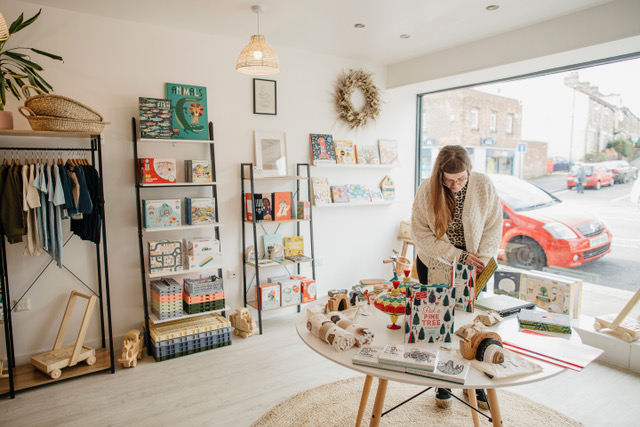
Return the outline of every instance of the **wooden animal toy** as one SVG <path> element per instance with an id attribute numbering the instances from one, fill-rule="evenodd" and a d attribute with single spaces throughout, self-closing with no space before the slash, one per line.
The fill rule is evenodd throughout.
<path id="1" fill-rule="evenodd" d="M 326 312 L 336 311 L 340 311 L 348 309 L 350 305 L 349 297 L 345 294 L 341 293 L 334 296 L 329 299 L 326 306 Z"/>
<path id="2" fill-rule="evenodd" d="M 501 338 L 497 333 L 489 331 L 484 332 L 479 332 L 475 334 L 469 339 L 464 339 L 460 341 L 460 354 L 466 359 L 470 360 L 475 359 L 479 361 L 484 362 L 499 364 L 504 362 L 504 352 Z"/>
<path id="3" fill-rule="evenodd" d="M 144 338 L 141 330 L 133 329 L 125 334 L 121 352 L 121 357 L 117 359 L 117 362 L 122 364 L 124 368 L 133 367 L 137 366 L 137 361 L 143 357 L 144 349 Z"/>
<path id="4" fill-rule="evenodd" d="M 252 316 L 247 308 L 237 308 L 235 313 L 230 315 L 230 320 L 231 324 L 234 328 L 234 335 L 238 335 L 242 337 L 242 338 L 246 338 L 256 333 L 258 329 L 254 320 Z"/>

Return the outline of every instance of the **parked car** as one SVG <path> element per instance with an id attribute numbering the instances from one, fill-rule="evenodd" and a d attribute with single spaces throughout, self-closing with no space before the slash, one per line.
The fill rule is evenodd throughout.
<path id="1" fill-rule="evenodd" d="M 611 251 L 611 233 L 604 223 L 589 213 L 576 210 L 564 205 L 561 200 L 537 186 L 521 179 L 508 175 L 489 175 L 493 180 L 502 203 L 503 215 L 503 230 L 499 258 L 505 260 L 507 264 L 529 269 L 541 270 L 545 266 L 553 266 L 569 268 L 576 267 L 600 258 Z"/>
<path id="2" fill-rule="evenodd" d="M 582 184 L 585 188 L 590 187 L 594 188 L 598 190 L 603 186 L 613 186 L 615 182 L 612 172 L 605 166 L 600 163 L 585 163 L 581 165 L 585 168 L 586 181 Z M 569 190 L 576 186 L 576 175 L 580 165 L 573 165 L 569 171 L 567 179 L 567 187 Z"/>
<path id="3" fill-rule="evenodd" d="M 573 164 L 573 162 L 571 162 L 565 158 L 556 156 L 552 157 L 553 167 L 553 171 L 568 171 Z"/>
<path id="4" fill-rule="evenodd" d="M 632 165 L 625 161 L 619 160 L 615 160 L 613 161 L 608 161 L 601 163 L 605 166 L 612 172 L 616 183 L 625 183 L 636 179 L 638 175 L 638 168 Z"/>

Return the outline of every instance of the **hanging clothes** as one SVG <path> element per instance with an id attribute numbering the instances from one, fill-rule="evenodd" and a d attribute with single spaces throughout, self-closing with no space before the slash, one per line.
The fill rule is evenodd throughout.
<path id="1" fill-rule="evenodd" d="M 49 166 L 42 163 L 39 165 L 40 173 L 34 184 L 39 192 L 41 208 L 40 209 L 40 216 L 39 229 L 42 228 L 40 239 L 41 247 L 48 252 L 49 244 L 49 231 L 48 220 L 47 197 L 48 192 L 47 183 L 47 179 L 46 168 Z"/>
<path id="2" fill-rule="evenodd" d="M 3 187 L 2 195 L 0 201 L 0 219 L 5 234 L 9 243 L 13 244 L 22 242 L 22 237 L 26 231 L 26 214 L 23 208 L 23 193 L 22 166 L 17 162 L 9 166 Z"/>
<path id="3" fill-rule="evenodd" d="M 24 254 L 27 256 L 35 256 L 39 255 L 41 251 L 40 242 L 38 231 L 37 215 L 36 210 L 40 205 L 40 199 L 37 191 L 33 184 L 35 181 L 35 171 L 36 167 L 33 163 L 27 166 L 28 170 L 28 178 L 24 193 L 25 195 L 25 204 L 27 211 L 27 240 Z"/>
<path id="4" fill-rule="evenodd" d="M 100 243 L 101 228 L 104 211 L 104 202 L 100 182 L 100 178 L 96 169 L 93 166 L 81 165 L 75 167 L 73 171 L 77 171 L 77 176 L 82 177 L 79 181 L 83 182 L 90 204 L 85 202 L 81 203 L 83 215 L 81 219 L 71 219 L 71 230 L 83 240 L 88 240 L 96 244 Z M 85 210 L 90 207 L 90 211 Z"/>
<path id="5" fill-rule="evenodd" d="M 54 245 L 56 246 L 55 259 L 59 267 L 62 268 L 63 264 L 62 260 L 63 256 L 63 248 L 64 242 L 62 226 L 63 210 L 63 206 L 65 202 L 64 193 L 60 176 L 60 169 L 55 165 L 51 168 L 53 169 L 54 191 L 53 201 L 54 211 L 55 235 L 55 240 Z"/>

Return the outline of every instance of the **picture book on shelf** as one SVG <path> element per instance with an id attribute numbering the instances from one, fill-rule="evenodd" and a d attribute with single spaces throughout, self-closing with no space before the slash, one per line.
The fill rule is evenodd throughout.
<path id="1" fill-rule="evenodd" d="M 323 205 L 327 205 L 331 203 L 330 187 L 328 181 L 327 177 L 312 177 L 312 186 L 314 197 L 314 203 L 316 206 Z"/>
<path id="2" fill-rule="evenodd" d="M 310 202 L 308 201 L 298 201 L 297 204 L 297 214 L 296 216 L 298 220 L 309 220 L 310 218 Z"/>
<path id="3" fill-rule="evenodd" d="M 185 160 L 185 176 L 186 182 L 201 183 L 208 183 L 212 182 L 212 175 L 211 162 L 208 160 Z"/>
<path id="4" fill-rule="evenodd" d="M 160 241 L 148 241 L 149 256 L 150 273 L 174 272 L 183 270 L 183 255 L 182 242 L 178 240 L 164 240 Z"/>
<path id="5" fill-rule="evenodd" d="M 331 198 L 333 203 L 345 203 L 349 202 L 349 196 L 347 186 L 343 185 L 337 186 L 330 186 Z"/>
<path id="6" fill-rule="evenodd" d="M 435 365 L 438 353 L 438 344 L 405 345 L 397 344 L 390 344 L 385 346 L 378 358 L 380 363 L 428 371 L 434 371 Z"/>
<path id="7" fill-rule="evenodd" d="M 288 236 L 284 238 L 285 256 L 300 255 L 304 255 L 304 241 L 303 236 Z"/>
<path id="8" fill-rule="evenodd" d="M 181 226 L 181 201 L 178 199 L 163 199 L 161 200 L 143 200 L 144 220 L 144 227 L 149 228 L 177 227 Z"/>
<path id="9" fill-rule="evenodd" d="M 166 98 L 171 100 L 173 111 L 172 125 L 173 139 L 209 140 L 208 123 L 208 113 L 206 87 L 171 83 L 166 83 Z"/>
<path id="10" fill-rule="evenodd" d="M 359 184 L 350 184 L 347 186 L 347 190 L 350 202 L 355 201 L 371 201 L 371 197 L 370 190 L 366 186 Z"/>
<path id="11" fill-rule="evenodd" d="M 272 193 L 261 193 L 262 207 L 262 212 L 263 220 L 268 221 L 273 221 Z"/>
<path id="12" fill-rule="evenodd" d="M 378 144 L 380 156 L 380 163 L 388 165 L 395 165 L 399 164 L 398 149 L 398 145 L 397 141 L 393 140 L 383 139 L 379 139 Z"/>
<path id="13" fill-rule="evenodd" d="M 291 211 L 292 200 L 292 196 L 291 192 L 274 192 L 272 195 L 273 220 L 276 221 L 290 220 L 292 212 Z"/>
<path id="14" fill-rule="evenodd" d="M 453 276 L 448 283 L 430 285 L 416 284 L 406 287 L 406 304 L 404 338 L 405 343 L 428 342 L 433 343 L 451 342 L 454 331 L 455 297 L 455 287 L 450 285 L 453 281 Z"/>
<path id="15" fill-rule="evenodd" d="M 271 234 L 264 234 L 263 236 L 264 254 L 264 258 L 271 258 L 271 255 L 274 245 L 278 244 L 279 245 L 283 245 L 283 235 L 276 233 Z"/>
<path id="16" fill-rule="evenodd" d="M 176 182 L 176 160 L 167 158 L 138 158 L 139 172 L 139 177 L 140 183 L 145 184 L 174 183 Z"/>
<path id="17" fill-rule="evenodd" d="M 356 148 L 355 148 L 357 159 L 358 164 L 380 164 L 380 160 L 379 153 L 377 145 L 356 144 Z"/>
<path id="18" fill-rule="evenodd" d="M 324 134 L 310 134 L 310 139 L 313 163 L 314 166 L 320 164 L 336 164 L 336 159 L 335 150 L 332 135 Z"/>
<path id="19" fill-rule="evenodd" d="M 246 213 L 247 221 L 253 222 L 255 218 L 255 223 L 263 222 L 264 219 L 262 210 L 263 206 L 262 195 L 258 193 L 254 193 L 252 198 L 252 193 L 245 193 L 245 209 Z"/>
<path id="20" fill-rule="evenodd" d="M 336 161 L 337 164 L 356 164 L 357 162 L 354 145 L 352 141 L 334 141 Z"/>
<path id="21" fill-rule="evenodd" d="M 164 99 L 143 97 L 139 97 L 139 122 L 140 138 L 165 139 L 170 139 L 173 137 L 172 124 L 173 110 L 171 101 L 168 99 Z"/>
<path id="22" fill-rule="evenodd" d="M 211 224 L 215 223 L 216 214 L 215 209 L 215 198 L 185 198 L 186 208 L 185 206 L 186 219 L 186 223 L 190 225 L 205 224 Z"/>
<path id="23" fill-rule="evenodd" d="M 516 298 L 520 298 L 520 292 L 522 273 L 515 271 L 506 270 L 501 265 L 500 269 L 496 270 L 494 274 L 493 287 L 493 293 L 497 295 L 507 295 Z"/>

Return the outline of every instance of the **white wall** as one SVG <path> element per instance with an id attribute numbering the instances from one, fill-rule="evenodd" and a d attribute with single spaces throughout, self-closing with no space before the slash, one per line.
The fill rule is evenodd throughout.
<path id="1" fill-rule="evenodd" d="M 400 203 L 389 206 L 319 209 L 314 211 L 317 256 L 323 257 L 323 265 L 316 268 L 321 295 L 331 288 L 352 286 L 359 278 L 391 276 L 390 266 L 381 263 L 398 244 L 395 238 L 401 220 L 408 218 L 413 194 L 415 122 L 415 94 L 383 92 L 382 116 L 374 125 L 355 132 L 337 122 L 332 99 L 335 79 L 343 69 L 361 68 L 374 73 L 374 81 L 384 89 L 385 69 L 378 65 L 274 46 L 282 65 L 282 72 L 269 78 L 277 80 L 278 116 L 252 115 L 252 77 L 237 73 L 234 68 L 237 56 L 248 40 L 235 40 L 119 21 L 46 8 L 36 23 L 11 39 L 12 45 L 32 46 L 61 55 L 65 64 L 38 58 L 46 69 L 42 74 L 54 87 L 56 92 L 89 105 L 111 122 L 104 131 L 104 172 L 114 336 L 117 349 L 121 336 L 129 329 L 140 326 L 143 319 L 136 220 L 131 118 L 137 114 L 137 96 L 162 97 L 166 81 L 207 86 L 209 117 L 215 128 L 217 174 L 222 243 L 226 268 L 241 272 L 240 163 L 254 160 L 253 130 L 284 130 L 287 134 L 289 169 L 293 174 L 295 162 L 310 162 L 309 133 L 330 133 L 337 139 L 349 139 L 357 143 L 377 143 L 378 138 L 396 139 L 400 146 L 402 167 L 390 171 L 398 186 Z M 33 310 L 13 314 L 17 356 L 51 349 L 70 289 L 70 274 L 50 267 L 29 293 Z M 10 246 L 12 295 L 18 296 L 35 277 L 49 258 L 46 254 L 34 259 L 22 256 L 23 244 Z M 94 247 L 74 238 L 65 258 L 76 274 L 94 283 L 93 267 Z M 387 171 L 376 170 L 329 177 L 335 183 L 379 182 Z M 242 304 L 241 279 L 224 279 L 228 305 L 234 308 Z M 29 18 L 38 8 L 8 1 L 3 3 L 2 13 L 11 23 L 22 11 Z M 157 151 L 144 147 L 144 156 L 192 158 L 169 145 Z M 29 129 L 28 122 L 16 113 L 15 129 Z M 97 345 L 97 319 L 95 315 L 89 345 Z M 15 112 L 21 103 L 11 99 L 6 109 Z M 287 309 L 270 315 L 292 315 L 293 310 Z"/>

